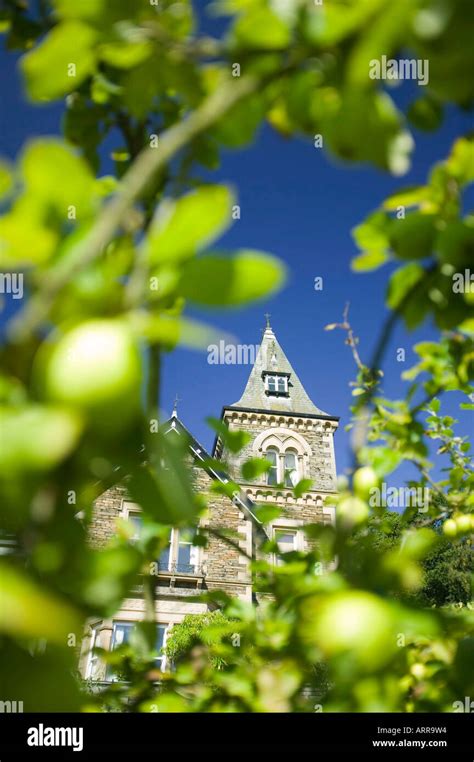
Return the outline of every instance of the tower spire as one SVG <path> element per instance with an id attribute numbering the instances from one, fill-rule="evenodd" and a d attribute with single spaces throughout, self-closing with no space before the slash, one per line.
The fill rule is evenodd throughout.
<path id="1" fill-rule="evenodd" d="M 175 395 L 173 406 L 172 417 L 178 418 L 177 408 L 178 410 L 178 402 L 182 401 L 181 400 L 181 398 L 179 398 L 177 392 Z"/>
<path id="2" fill-rule="evenodd" d="M 262 341 L 244 391 L 239 400 L 231 406 L 257 410 L 270 410 L 318 416 L 327 414 L 316 406 L 311 400 L 281 347 L 270 323 L 270 313 L 265 313 L 266 326 L 263 332 Z"/>

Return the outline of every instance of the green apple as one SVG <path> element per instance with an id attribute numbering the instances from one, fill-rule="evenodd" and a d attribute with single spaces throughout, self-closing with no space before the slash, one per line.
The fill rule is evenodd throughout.
<path id="1" fill-rule="evenodd" d="M 89 414 L 90 421 L 95 425 L 116 430 L 125 425 L 137 412 L 140 398 L 141 372 L 141 360 L 138 348 L 128 327 L 120 320 L 103 319 L 87 321 L 67 332 L 50 348 L 44 371 L 44 387 L 46 395 L 49 399 L 80 408 Z"/>
<path id="2" fill-rule="evenodd" d="M 454 520 L 459 533 L 464 534 L 471 532 L 471 518 L 470 514 L 461 514 L 456 516 Z"/>
<path id="3" fill-rule="evenodd" d="M 371 494 L 371 490 L 378 487 L 379 480 L 374 470 L 367 465 L 356 470 L 353 477 L 353 487 L 357 496 L 367 500 Z"/>
<path id="4" fill-rule="evenodd" d="M 348 530 L 360 525 L 366 522 L 369 516 L 369 508 L 366 502 L 360 498 L 351 496 L 343 499 L 336 507 L 336 520 L 339 525 Z"/>
<path id="5" fill-rule="evenodd" d="M 444 535 L 449 538 L 456 538 L 458 529 L 456 522 L 452 519 L 448 519 L 443 523 L 442 530 Z"/>
<path id="6" fill-rule="evenodd" d="M 330 658 L 349 653 L 361 668 L 376 669 L 389 661 L 396 650 L 396 622 L 390 604 L 373 594 L 365 591 L 354 590 L 337 593 L 325 599 L 318 597 L 306 599 L 303 605 L 302 616 L 301 635 L 306 642 L 316 644 L 326 657 Z"/>

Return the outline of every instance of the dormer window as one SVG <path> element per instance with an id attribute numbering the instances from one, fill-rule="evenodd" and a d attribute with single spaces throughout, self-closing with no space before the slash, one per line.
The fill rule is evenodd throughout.
<path id="1" fill-rule="evenodd" d="M 288 395 L 288 386 L 289 374 L 283 373 L 278 374 L 274 373 L 264 373 L 263 376 L 265 387 L 267 395 L 277 396 L 282 395 Z"/>

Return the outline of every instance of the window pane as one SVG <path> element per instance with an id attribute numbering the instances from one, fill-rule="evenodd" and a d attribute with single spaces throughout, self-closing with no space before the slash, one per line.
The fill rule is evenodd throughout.
<path id="1" fill-rule="evenodd" d="M 158 566 L 159 570 L 167 571 L 170 569 L 171 553 L 171 546 L 172 534 L 171 529 L 169 533 L 168 543 L 167 547 L 164 548 L 160 555 L 158 559 Z"/>
<path id="2" fill-rule="evenodd" d="M 156 637 L 155 648 L 157 655 L 155 659 L 155 665 L 160 669 L 162 669 L 164 658 L 164 654 L 160 652 L 164 644 L 165 635 L 166 629 L 166 625 L 159 624 L 157 627 Z"/>
<path id="3" fill-rule="evenodd" d="M 162 551 L 159 557 L 158 562 L 158 568 L 161 570 L 168 570 L 170 561 L 170 546 Z"/>
<path id="4" fill-rule="evenodd" d="M 142 526 L 143 526 L 143 518 L 141 514 L 135 512 L 135 513 L 130 512 L 128 515 L 128 520 L 133 526 L 134 531 L 130 541 L 134 542 L 139 539 Z"/>
<path id="5" fill-rule="evenodd" d="M 277 390 L 277 386 L 276 377 L 272 376 L 269 376 L 267 380 L 268 388 L 269 391 L 275 391 Z"/>
<path id="6" fill-rule="evenodd" d="M 278 391 L 281 392 L 285 392 L 286 390 L 286 378 L 284 377 L 279 377 L 278 380 Z"/>
<path id="7" fill-rule="evenodd" d="M 178 548 L 177 571 L 183 573 L 190 573 L 195 569 L 191 563 L 191 558 L 192 546 L 190 542 L 184 541 L 180 541 Z"/>
<path id="8" fill-rule="evenodd" d="M 290 451 L 285 453 L 285 485 L 291 487 L 296 485 L 298 481 L 297 458 L 296 454 Z"/>
<path id="9" fill-rule="evenodd" d="M 111 651 L 119 647 L 124 644 L 129 642 L 130 635 L 135 624 L 128 622 L 114 622 L 111 643 Z M 114 667 L 111 665 L 107 665 L 106 674 L 106 679 L 114 681 L 121 678 L 114 671 Z"/>
<path id="10" fill-rule="evenodd" d="M 267 485 L 276 485 L 278 482 L 278 455 L 276 451 L 272 449 L 268 449 L 264 456 L 273 464 L 267 473 Z"/>
<path id="11" fill-rule="evenodd" d="M 282 552 L 288 552 L 295 549 L 296 532 L 281 530 L 277 530 L 275 534 L 278 546 Z"/>
<path id="12" fill-rule="evenodd" d="M 130 635 L 134 625 L 131 623 L 114 623 L 113 635 L 112 640 L 112 649 L 129 642 Z"/>

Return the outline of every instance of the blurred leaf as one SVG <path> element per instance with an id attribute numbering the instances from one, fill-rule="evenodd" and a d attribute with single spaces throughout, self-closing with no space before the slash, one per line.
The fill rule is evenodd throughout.
<path id="1" fill-rule="evenodd" d="M 429 96 L 425 96 L 414 101 L 409 108 L 407 115 L 410 122 L 418 129 L 426 131 L 433 131 L 439 128 L 443 119 L 443 108 L 439 101 Z"/>
<path id="2" fill-rule="evenodd" d="M 221 257 L 214 254 L 205 255 L 186 264 L 180 284 L 180 291 L 187 300 L 207 306 L 240 306 L 270 295 L 279 289 L 284 282 L 285 272 L 283 264 L 275 258 L 261 252 L 250 250 L 240 250 L 232 257 Z"/>
<path id="3" fill-rule="evenodd" d="M 22 159 L 22 171 L 27 190 L 41 205 L 53 208 L 64 222 L 70 219 L 69 210 L 73 210 L 74 218 L 80 220 L 89 215 L 94 210 L 94 202 L 95 186 L 94 179 L 84 160 L 79 157 L 65 144 L 57 140 L 49 139 L 37 139 L 26 147 Z"/>
<path id="4" fill-rule="evenodd" d="M 373 249 L 373 250 L 365 252 L 352 259 L 351 264 L 351 268 L 356 272 L 365 272 L 376 269 L 385 263 L 389 257 L 386 251 Z"/>
<path id="5" fill-rule="evenodd" d="M 20 64 L 26 82 L 27 92 L 32 100 L 51 100 L 62 97 L 69 92 L 78 88 L 85 78 L 93 72 L 95 65 L 95 55 L 93 51 L 93 46 L 97 38 L 97 32 L 89 26 L 77 21 L 68 21 L 52 29 L 43 42 L 22 58 Z"/>
<path id="6" fill-rule="evenodd" d="M 261 7 L 249 8 L 237 21 L 234 26 L 231 34 L 239 46 L 250 49 L 255 48 L 259 49 L 272 50 L 282 48 L 287 46 L 290 40 L 290 32 L 287 25 L 278 15 L 268 8 Z"/>
<path id="7" fill-rule="evenodd" d="M 425 272 L 423 267 L 415 263 L 411 263 L 397 269 L 390 278 L 387 294 L 387 304 L 392 309 L 397 309 L 401 304 L 407 295 L 423 277 Z"/>
<path id="8" fill-rule="evenodd" d="M 24 573 L 1 561 L 0 566 L 0 599 L 1 605 L 0 632 L 22 638 L 46 638 L 50 641 L 66 647 L 68 637 L 71 633 L 79 636 L 81 631 L 81 617 L 66 601 L 59 598 L 28 578 Z"/>
<path id="9" fill-rule="evenodd" d="M 223 441 L 226 448 L 230 450 L 233 453 L 238 453 L 251 439 L 250 435 L 246 432 L 238 430 L 232 432 L 223 421 L 213 418 L 207 418 L 206 421 L 219 435 Z"/>
<path id="10" fill-rule="evenodd" d="M 313 485 L 313 480 L 309 479 L 301 479 L 296 485 L 293 489 L 293 492 L 296 498 L 300 498 L 303 494 L 311 489 Z"/>
<path id="11" fill-rule="evenodd" d="M 0 199 L 4 196 L 8 194 L 11 189 L 13 185 L 13 179 L 12 172 L 10 167 L 7 163 L 0 159 Z"/>
<path id="12" fill-rule="evenodd" d="M 436 219 L 435 215 L 427 214 L 423 214 L 419 212 L 411 212 L 405 219 L 392 219 L 389 231 L 390 244 L 396 256 L 402 259 L 421 259 L 431 256 L 433 248 L 436 232 L 435 223 Z"/>
<path id="13" fill-rule="evenodd" d="M 173 262 L 189 257 L 218 237 L 230 223 L 233 198 L 230 190 L 226 186 L 211 185 L 203 186 L 183 197 L 176 202 L 165 202 L 161 205 L 156 219 L 150 232 L 147 245 L 149 252 L 150 261 L 154 263 Z"/>
<path id="14" fill-rule="evenodd" d="M 271 462 L 264 458 L 253 458 L 246 461 L 242 464 L 241 470 L 242 476 L 245 480 L 252 480 L 256 478 L 262 474 L 268 472 L 271 466 Z"/>

